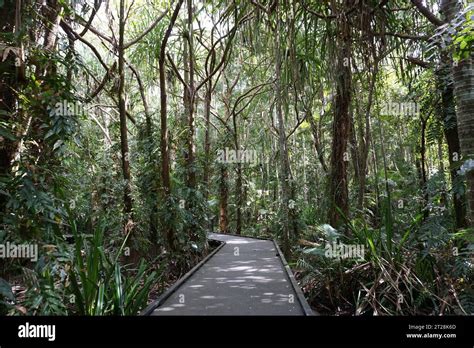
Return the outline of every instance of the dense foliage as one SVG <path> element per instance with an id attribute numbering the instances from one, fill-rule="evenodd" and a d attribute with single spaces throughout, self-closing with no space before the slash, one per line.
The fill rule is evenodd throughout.
<path id="1" fill-rule="evenodd" d="M 1 256 L 0 263 L 0 314 L 120 315 L 137 314 L 148 302 L 210 252 L 206 232 L 214 231 L 278 239 L 312 307 L 321 313 L 359 315 L 474 314 L 473 264 L 474 176 L 473 8 L 461 0 L 327 1 L 299 0 L 222 0 L 204 1 L 122 0 L 26 1 L 0 0 L 0 242 L 3 247 L 25 245 L 38 247 L 37 258 Z M 341 244 L 359 248 L 363 257 L 327 252 Z"/>

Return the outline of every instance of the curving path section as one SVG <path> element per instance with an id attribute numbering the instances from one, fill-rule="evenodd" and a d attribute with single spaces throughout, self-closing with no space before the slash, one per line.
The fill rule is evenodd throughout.
<path id="1" fill-rule="evenodd" d="M 221 241 L 225 243 L 219 250 L 196 270 L 183 282 L 177 287 L 165 294 L 159 302 L 159 306 L 148 314 L 155 315 L 303 315 L 312 315 L 311 311 L 296 283 L 278 248 L 274 241 L 211 233 L 208 238 Z"/>

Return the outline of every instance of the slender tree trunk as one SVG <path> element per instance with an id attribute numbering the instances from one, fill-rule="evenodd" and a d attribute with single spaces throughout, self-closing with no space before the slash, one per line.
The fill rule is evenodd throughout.
<path id="1" fill-rule="evenodd" d="M 283 242 L 283 253 L 288 257 L 291 251 L 290 246 L 290 230 L 291 226 L 290 219 L 290 209 L 289 205 L 291 197 L 290 169 L 289 162 L 287 144 L 286 133 L 282 107 L 282 101 L 283 97 L 281 89 L 281 43 L 280 41 L 281 21 L 278 10 L 278 6 L 277 4 L 276 15 L 276 28 L 274 34 L 275 75 L 275 98 L 276 114 L 278 125 L 278 147 L 280 167 L 281 199 L 282 222 Z"/>
<path id="2" fill-rule="evenodd" d="M 195 96 L 194 73 L 194 58 L 193 31 L 193 0 L 187 0 L 187 29 L 188 51 L 188 61 L 187 70 L 189 81 L 186 81 L 187 89 L 185 85 L 185 113 L 187 117 L 186 138 L 186 152 L 185 156 L 186 178 L 186 186 L 189 191 L 189 195 L 186 201 L 186 207 L 188 211 L 192 213 L 194 217 L 187 228 L 187 233 L 190 239 L 194 241 L 198 240 L 197 230 L 199 226 L 197 219 L 199 214 L 194 212 L 196 205 L 196 193 L 197 183 L 195 153 L 195 118 L 194 114 L 195 110 Z"/>
<path id="3" fill-rule="evenodd" d="M 131 180 L 130 166 L 129 157 L 130 158 L 128 140 L 127 121 L 124 86 L 125 84 L 125 73 L 124 50 L 125 9 L 125 5 L 124 0 L 120 0 L 120 6 L 119 29 L 118 58 L 119 87 L 118 90 L 119 107 L 120 125 L 120 134 L 122 162 L 122 171 L 124 182 L 124 212 L 127 223 L 126 224 L 125 232 L 128 233 L 128 228 L 132 225 L 127 222 L 132 220 L 132 209 Z"/>
<path id="4" fill-rule="evenodd" d="M 170 169 L 170 163 L 169 144 L 167 122 L 167 102 L 166 79 L 166 68 L 165 64 L 166 52 L 166 48 L 168 40 L 177 18 L 179 11 L 184 0 L 178 0 L 169 24 L 162 40 L 160 48 L 159 63 L 160 98 L 160 121 L 161 125 L 160 132 L 160 143 L 161 165 L 161 180 L 163 201 L 168 205 L 170 204 L 171 192 Z M 165 236 L 167 243 L 167 247 L 171 250 L 175 250 L 175 239 L 173 226 L 166 224 L 165 227 Z"/>
<path id="5" fill-rule="evenodd" d="M 347 144 L 349 136 L 350 120 L 349 109 L 351 101 L 351 65 L 350 61 L 351 57 L 350 27 L 346 17 L 342 16 L 338 23 L 339 30 L 337 39 L 338 43 L 338 49 L 336 77 L 336 86 L 335 109 L 333 127 L 333 140 L 331 162 L 330 191 L 330 197 L 331 203 L 329 213 L 329 219 L 330 223 L 333 227 L 338 228 L 343 224 L 343 218 L 341 214 L 348 217 L 349 213 L 348 198 L 347 165 Z M 348 4 L 343 7 L 350 6 Z"/>
<path id="6" fill-rule="evenodd" d="M 210 129 L 211 125 L 210 120 L 211 112 L 212 90 L 212 77 L 207 84 L 204 105 L 205 128 L 204 147 L 204 157 L 203 180 L 204 194 L 207 202 L 209 195 L 209 183 L 211 168 L 210 162 L 211 158 L 211 152 Z"/>
<path id="7" fill-rule="evenodd" d="M 440 203 L 442 206 L 446 206 L 447 199 L 446 194 L 446 187 L 445 172 L 445 168 L 443 160 L 443 151 L 442 146 L 443 144 L 442 137 L 440 137 L 437 142 L 438 158 L 438 165 L 439 175 L 441 176 L 442 180 L 442 189 Z"/>
<path id="8" fill-rule="evenodd" d="M 374 93 L 377 74 L 378 69 L 375 66 L 370 83 L 368 100 L 365 115 L 365 132 L 362 128 L 358 131 L 363 135 L 359 140 L 360 150 L 359 163 L 360 167 L 359 172 L 359 177 L 358 198 L 357 205 L 359 209 L 363 209 L 364 205 L 364 198 L 366 189 L 366 185 L 367 163 L 370 145 L 371 130 L 370 123 L 370 119 L 371 109 L 373 102 L 373 97 Z M 378 65 L 378 62 L 374 63 Z"/>
<path id="9" fill-rule="evenodd" d="M 307 195 L 308 190 L 308 186 L 306 169 L 307 162 L 306 147 L 305 136 L 303 133 L 302 138 L 303 157 L 300 169 L 302 171 L 303 175 L 303 189 L 302 187 L 303 193 L 303 198 L 305 202 L 308 202 L 308 193 Z"/>
<path id="10" fill-rule="evenodd" d="M 195 150 L 194 139 L 195 130 L 194 109 L 195 96 L 194 85 L 194 58 L 193 35 L 193 20 L 192 16 L 193 12 L 193 0 L 187 0 L 187 9 L 188 17 L 187 21 L 188 29 L 187 27 L 188 48 L 188 63 L 187 70 L 189 75 L 188 88 L 185 88 L 185 108 L 188 119 L 187 130 L 187 138 L 186 136 L 187 144 L 186 162 L 187 174 L 187 187 L 191 190 L 195 190 L 196 188 Z M 190 200 L 188 203 L 188 207 L 191 211 L 193 202 Z"/>
<path id="11" fill-rule="evenodd" d="M 374 224 L 375 226 L 379 226 L 379 214 L 381 205 L 380 202 L 379 176 L 379 170 L 378 172 L 379 162 L 379 157 L 377 153 L 377 149 L 376 148 L 374 139 L 371 136 L 370 141 L 368 145 L 372 148 L 372 153 L 373 171 L 375 180 L 374 185 L 376 201 L 376 207 L 373 215 L 375 220 L 374 219 Z"/>
<path id="12" fill-rule="evenodd" d="M 227 182 L 228 178 L 227 165 L 224 163 L 220 165 L 219 186 L 219 231 L 222 233 L 229 233 L 228 222 L 228 186 Z"/>
<path id="13" fill-rule="evenodd" d="M 239 161 L 237 164 L 236 172 L 237 174 L 235 186 L 236 192 L 235 190 L 236 198 L 236 234 L 241 235 L 242 227 L 242 217 L 243 195 L 243 188 L 242 169 L 242 165 Z"/>
<path id="14" fill-rule="evenodd" d="M 236 175 L 237 173 L 235 184 L 236 208 L 236 234 L 240 235 L 242 228 L 242 217 L 243 195 L 243 189 L 242 168 L 242 164 L 239 159 L 236 165 Z M 239 139 L 239 131 L 237 125 L 237 115 L 234 113 L 232 113 L 233 131 L 233 136 L 234 148 L 238 155 L 240 150 Z"/>
<path id="15" fill-rule="evenodd" d="M 356 131 L 354 123 L 354 114 L 352 109 L 351 108 L 349 113 L 350 117 L 350 129 L 349 133 L 350 143 L 350 149 L 352 162 L 354 170 L 354 179 L 355 183 L 359 183 L 361 174 L 360 173 L 361 166 L 359 157 L 357 137 L 356 136 Z"/>
<path id="16" fill-rule="evenodd" d="M 427 124 L 429 117 L 429 115 L 426 119 L 420 116 L 420 121 L 421 121 L 420 125 L 421 129 L 420 142 L 420 160 L 419 164 L 420 176 L 421 181 L 420 182 L 420 188 L 422 192 L 423 198 L 422 207 L 423 215 L 425 219 L 429 216 L 429 209 L 427 208 L 428 204 L 429 198 L 427 187 L 427 175 L 426 152 L 426 132 Z"/>
<path id="17" fill-rule="evenodd" d="M 228 204 L 229 194 L 228 171 L 228 166 L 227 161 L 224 161 L 218 165 L 219 169 L 219 229 L 221 233 L 229 233 L 229 221 Z M 225 78 L 226 84 L 225 83 L 226 89 L 223 96 L 224 111 L 225 113 L 223 119 L 227 122 L 231 116 L 231 112 L 230 101 L 232 93 L 232 87 L 229 86 L 227 78 Z M 222 143 L 223 151 L 227 151 L 227 147 L 229 143 L 232 143 L 231 136 L 236 142 L 232 131 L 225 123 L 224 128 L 224 140 Z"/>
<path id="18" fill-rule="evenodd" d="M 210 136 L 211 120 L 212 95 L 214 84 L 213 79 L 211 76 L 206 84 L 204 107 L 205 127 L 204 150 L 204 157 L 203 180 L 203 186 L 205 191 L 204 195 L 207 202 L 209 195 L 209 183 L 211 172 L 211 141 Z M 210 54 L 209 64 L 206 68 L 206 74 L 209 76 L 215 67 L 216 55 L 214 50 Z M 214 44 L 214 36 L 213 38 L 214 31 L 211 31 L 210 38 L 210 42 L 211 48 Z"/>

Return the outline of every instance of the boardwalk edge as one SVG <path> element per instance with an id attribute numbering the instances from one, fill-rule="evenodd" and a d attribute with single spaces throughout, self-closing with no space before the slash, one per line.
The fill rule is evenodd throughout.
<path id="1" fill-rule="evenodd" d="M 156 308 L 157 308 L 168 298 L 187 280 L 199 269 L 212 257 L 227 243 L 212 239 L 215 241 L 221 243 L 208 255 L 176 282 L 154 301 L 145 308 L 138 316 L 150 316 Z"/>
<path id="2" fill-rule="evenodd" d="M 280 258 L 282 262 L 287 275 L 297 296 L 297 298 L 306 316 L 311 316 L 318 315 L 312 309 L 309 305 L 291 270 L 276 240 L 272 239 L 273 242 Z"/>

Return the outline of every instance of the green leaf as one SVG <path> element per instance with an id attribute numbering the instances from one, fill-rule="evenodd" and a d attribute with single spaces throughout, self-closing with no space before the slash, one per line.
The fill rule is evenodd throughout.
<path id="1" fill-rule="evenodd" d="M 15 141 L 16 139 L 16 137 L 8 130 L 4 128 L 0 128 L 0 136 L 4 136 L 3 137 L 8 139 L 12 141 Z"/>
<path id="2" fill-rule="evenodd" d="M 55 134 L 55 133 L 51 128 L 46 134 L 44 138 L 45 140 L 49 138 L 51 136 Z"/>
<path id="3" fill-rule="evenodd" d="M 11 285 L 6 281 L 2 278 L 0 278 L 0 295 L 1 295 L 12 301 L 14 300 L 14 295 L 11 289 Z"/>
<path id="4" fill-rule="evenodd" d="M 61 140 L 57 140 L 59 141 L 56 141 L 53 147 L 53 150 L 55 150 L 62 146 L 64 142 Z"/>
<path id="5" fill-rule="evenodd" d="M 373 243 L 372 239 L 368 238 L 367 240 L 370 248 L 373 254 L 376 255 L 377 255 L 374 243 Z"/>

